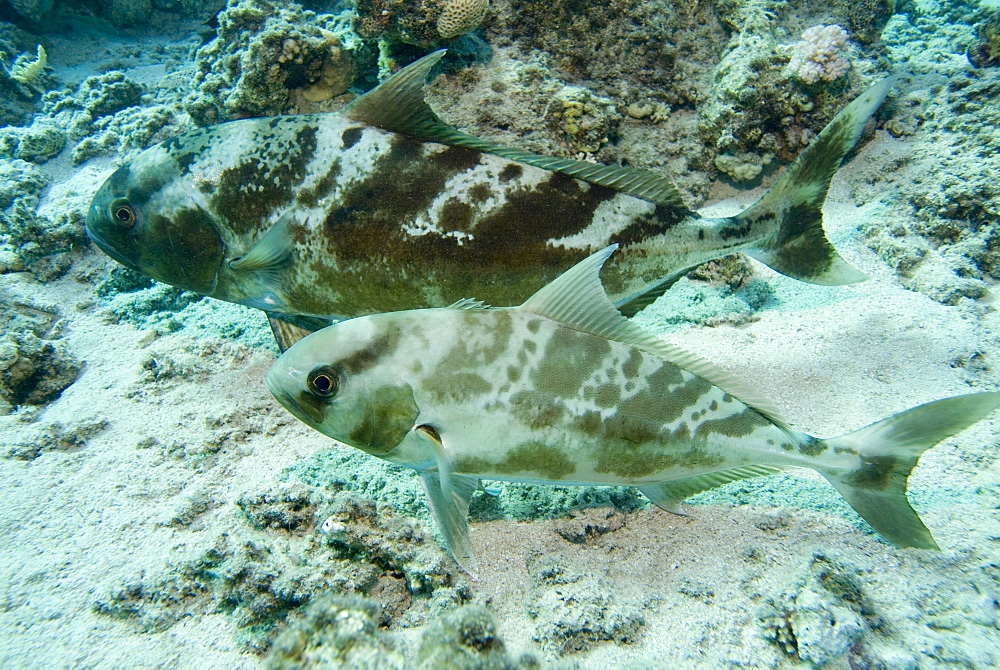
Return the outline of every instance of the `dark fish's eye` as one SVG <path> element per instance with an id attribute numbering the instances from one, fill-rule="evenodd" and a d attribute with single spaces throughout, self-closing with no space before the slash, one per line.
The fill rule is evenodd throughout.
<path id="1" fill-rule="evenodd" d="M 125 227 L 132 227 L 136 221 L 136 214 L 134 209 L 126 200 L 116 200 L 111 207 L 111 216 L 115 222 Z"/>
<path id="2" fill-rule="evenodd" d="M 310 373 L 307 379 L 307 386 L 309 391 L 316 396 L 323 398 L 330 398 L 336 395 L 339 388 L 340 380 L 339 373 L 335 370 L 329 367 L 323 367 L 317 369 Z"/>

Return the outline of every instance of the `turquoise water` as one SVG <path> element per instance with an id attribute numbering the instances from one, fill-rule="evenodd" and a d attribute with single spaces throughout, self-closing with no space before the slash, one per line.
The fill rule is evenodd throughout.
<path id="1" fill-rule="evenodd" d="M 426 88 L 427 103 L 445 122 L 498 145 L 561 159 L 647 170 L 676 185 L 678 196 L 655 179 L 663 211 L 734 217 L 767 191 L 840 110 L 887 74 L 904 72 L 834 176 L 823 210 L 825 234 L 842 258 L 869 278 L 843 287 L 802 283 L 741 255 L 700 267 L 633 319 L 640 327 L 722 369 L 711 379 L 753 406 L 773 406 L 796 431 L 829 439 L 924 403 L 998 387 L 993 365 L 1000 339 L 992 291 L 998 274 L 1000 19 L 990 3 L 613 3 L 471 3 L 180 1 L 94 3 L 9 0 L 0 6 L 0 461 L 3 470 L 0 663 L 5 667 L 219 667 L 469 668 L 546 667 L 996 667 L 999 663 L 997 418 L 989 416 L 925 451 L 908 479 L 908 499 L 941 549 L 897 548 L 885 540 L 816 471 L 800 468 L 726 484 L 685 499 L 682 516 L 661 511 L 633 486 L 572 486 L 487 479 L 467 499 L 473 566 L 458 567 L 416 471 L 333 441 L 292 416 L 263 384 L 279 349 L 261 310 L 206 296 L 194 274 L 215 243 L 196 226 L 231 229 L 220 251 L 227 268 L 251 265 L 254 305 L 287 298 L 283 282 L 310 252 L 304 202 L 322 213 L 340 268 L 304 283 L 325 298 L 339 291 L 387 308 L 423 307 L 465 297 L 515 305 L 572 265 L 525 242 L 613 228 L 631 214 L 599 180 L 547 211 L 565 190 L 531 200 L 540 183 L 451 154 L 448 180 L 407 158 L 426 150 L 392 112 L 349 131 L 338 109 L 436 48 L 449 50 Z M 213 128 L 191 179 L 158 200 L 145 198 L 177 175 L 161 167 L 106 208 L 128 227 L 163 214 L 167 232 L 121 250 L 86 229 L 97 190 L 122 165 L 139 175 L 143 150 Z M 218 123 L 326 112 L 336 135 L 297 135 L 289 146 Z M 519 420 L 471 417 L 483 458 L 492 462 Z M 567 465 L 543 449 L 523 458 L 521 468 L 575 467 L 585 439 L 566 428 Z M 426 240 L 449 239 L 449 252 L 415 258 L 389 251 L 398 239 Z M 649 220 L 609 238 L 637 268 L 643 257 L 625 255 L 656 227 Z M 373 211 L 390 213 L 385 225 L 346 239 L 335 226 Z M 462 256 L 488 228 L 494 222 L 497 256 Z M 377 168 L 390 176 L 347 206 L 353 184 Z M 389 125 L 393 160 L 376 161 L 375 121 Z M 168 211 L 173 202 L 210 203 L 210 222 Z M 266 155 L 252 170 L 225 172 L 226 161 Z M 457 381 L 434 402 L 459 404 L 464 389 Z M 394 415 L 384 414 L 370 434 L 386 433 Z M 365 160 L 346 157 L 353 147 L 371 147 Z M 267 140 L 285 152 L 255 154 Z M 505 197 L 531 206 L 504 209 Z"/>

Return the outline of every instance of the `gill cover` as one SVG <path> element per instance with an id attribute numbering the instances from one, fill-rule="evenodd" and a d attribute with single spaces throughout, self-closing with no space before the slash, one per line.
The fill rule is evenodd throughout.
<path id="1" fill-rule="evenodd" d="M 215 291 L 217 275 L 225 253 L 225 246 L 207 213 L 193 202 L 180 202 L 171 207 L 163 207 L 161 185 L 142 184 L 135 180 L 129 165 L 120 168 L 107 179 L 95 196 L 88 211 L 86 226 L 87 234 L 101 250 L 120 263 L 156 280 L 209 296 Z M 170 212 L 170 216 L 147 212 Z M 156 199 L 156 207 L 149 206 Z"/>
<path id="2" fill-rule="evenodd" d="M 323 434 L 373 455 L 383 457 L 402 443 L 415 426 L 420 413 L 411 387 L 393 369 L 383 356 L 389 339 L 364 330 L 375 316 L 345 321 L 307 336 L 294 344 L 273 363 L 266 377 L 266 383 L 273 396 L 290 412 Z"/>

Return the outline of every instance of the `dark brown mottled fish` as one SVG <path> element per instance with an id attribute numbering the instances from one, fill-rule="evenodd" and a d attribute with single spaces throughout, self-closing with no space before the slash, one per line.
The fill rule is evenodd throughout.
<path id="1" fill-rule="evenodd" d="M 496 145 L 461 132 L 443 123 L 424 102 L 422 89 L 429 72 L 442 56 L 441 50 L 418 60 L 337 113 L 246 119 L 194 130 L 148 149 L 110 176 L 92 201 L 86 229 L 97 245 L 116 260 L 157 280 L 212 297 L 263 309 L 276 318 L 322 325 L 335 318 L 447 304 L 472 294 L 491 304 L 516 304 L 593 252 L 615 242 L 622 248 L 603 273 L 608 292 L 627 316 L 636 313 L 692 267 L 740 250 L 789 276 L 818 284 L 846 284 L 865 278 L 840 258 L 823 233 L 821 209 L 831 178 L 890 89 L 892 78 L 879 82 L 841 111 L 758 202 L 734 217 L 706 218 L 685 207 L 676 188 L 662 177 L 646 171 L 536 155 Z"/>

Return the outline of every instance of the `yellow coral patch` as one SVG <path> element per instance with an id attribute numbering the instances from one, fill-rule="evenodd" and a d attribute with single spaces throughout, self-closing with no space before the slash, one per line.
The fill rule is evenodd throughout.
<path id="1" fill-rule="evenodd" d="M 484 19 L 488 6 L 488 0 L 445 0 L 442 10 L 437 22 L 437 31 L 442 38 L 448 38 L 467 33 L 477 28 Z"/>

